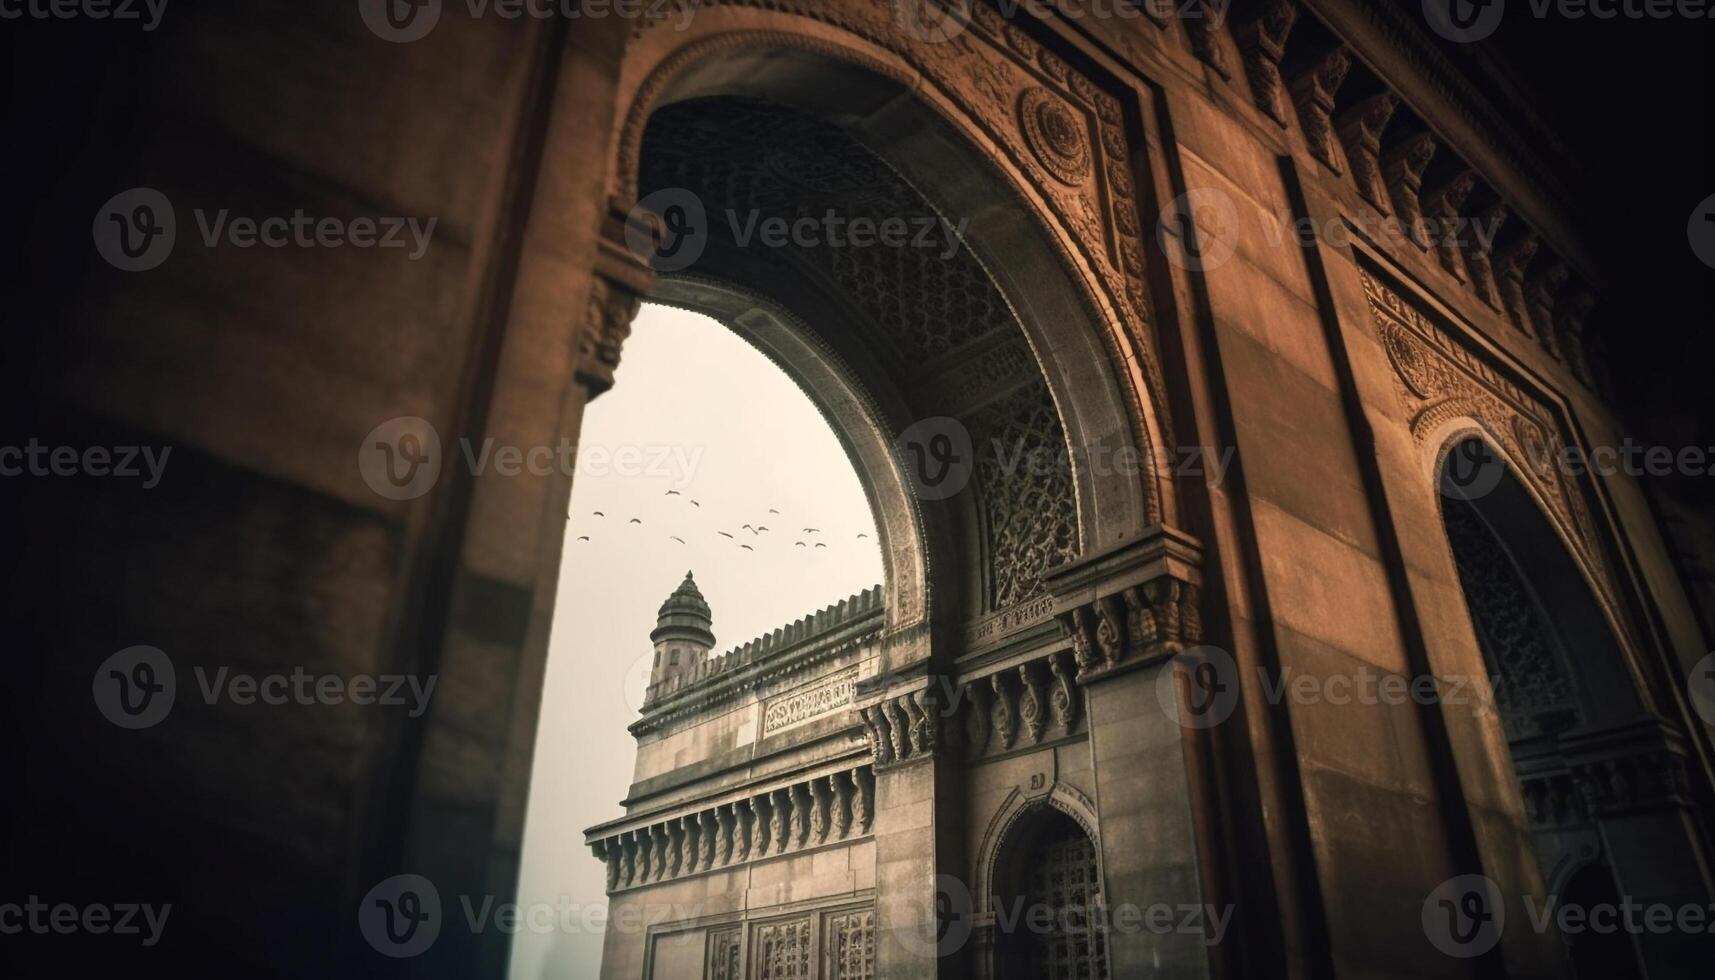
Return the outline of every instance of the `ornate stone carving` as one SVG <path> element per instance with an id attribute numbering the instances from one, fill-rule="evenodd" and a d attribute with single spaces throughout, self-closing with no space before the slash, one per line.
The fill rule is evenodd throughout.
<path id="1" fill-rule="evenodd" d="M 1484 303 L 1495 309 L 1501 309 L 1501 296 L 1496 280 L 1490 253 L 1496 237 L 1505 224 L 1509 213 L 1503 203 L 1495 202 L 1481 212 L 1476 218 L 1490 230 L 1487 236 L 1471 235 L 1464 239 L 1462 246 L 1466 267 L 1469 272 L 1472 289 Z"/>
<path id="2" fill-rule="evenodd" d="M 1399 218 L 1414 242 L 1426 249 L 1431 241 L 1425 231 L 1420 196 L 1421 176 L 1436 152 L 1436 141 L 1431 133 L 1423 132 L 1403 140 L 1388 151 L 1382 164 L 1383 177 Z M 1438 233 L 1446 234 L 1444 228 Z"/>
<path id="3" fill-rule="evenodd" d="M 753 943 L 757 961 L 754 966 L 758 980 L 811 980 L 812 976 L 810 959 L 811 951 L 810 920 L 808 916 L 791 920 L 766 922 L 755 926 Z"/>
<path id="4" fill-rule="evenodd" d="M 909 722 L 904 710 L 897 699 L 889 699 L 881 702 L 882 715 L 888 722 L 894 759 L 898 761 L 904 761 L 912 758 L 912 748 L 908 734 Z"/>
<path id="5" fill-rule="evenodd" d="M 772 823 L 771 818 L 763 812 L 770 808 L 768 799 L 764 797 L 754 797 L 749 800 L 752 817 L 751 821 L 753 834 L 751 851 L 758 857 L 767 856 L 772 839 L 769 834 Z"/>
<path id="6" fill-rule="evenodd" d="M 876 977 L 874 912 L 868 908 L 829 915 L 827 923 L 828 958 L 831 968 L 830 980 L 872 980 Z"/>
<path id="7" fill-rule="evenodd" d="M 787 791 L 792 802 L 793 816 L 792 841 L 794 849 L 800 849 L 809 845 L 812 825 L 812 813 L 813 801 L 806 784 L 796 784 Z"/>
<path id="8" fill-rule="evenodd" d="M 1042 692 L 1042 682 L 1035 672 L 1033 663 L 1026 663 L 1018 667 L 1020 683 L 1019 713 L 1024 732 L 1032 743 L 1039 743 L 1046 729 L 1046 708 Z"/>
<path id="9" fill-rule="evenodd" d="M 1086 133 L 1087 123 L 1068 109 L 1064 102 L 1045 88 L 1035 87 L 1024 91 L 1019 98 L 1019 120 L 1028 146 L 1045 169 L 1061 182 L 1075 186 L 1088 179 L 1090 167 L 1090 148 Z"/>
<path id="10" fill-rule="evenodd" d="M 620 837 L 621 855 L 619 882 L 620 886 L 631 886 L 636 880 L 636 846 L 634 834 L 628 833 Z"/>
<path id="11" fill-rule="evenodd" d="M 790 795 L 786 790 L 775 790 L 770 796 L 770 837 L 774 844 L 774 854 L 781 854 L 786 851 L 790 843 L 788 822 L 791 804 Z"/>
<path id="12" fill-rule="evenodd" d="M 1468 222 L 1459 222 L 1460 210 L 1476 185 L 1477 179 L 1474 171 L 1467 169 L 1459 172 L 1423 194 L 1420 198 L 1423 212 L 1435 218 L 1439 227 L 1434 237 L 1438 258 L 1443 268 L 1460 281 L 1468 281 L 1469 277 L 1459 243 L 1462 238 L 1472 237 L 1473 233 Z"/>
<path id="13" fill-rule="evenodd" d="M 883 765 L 893 761 L 894 753 L 889 724 L 879 704 L 860 708 L 860 716 L 865 726 L 865 732 L 875 764 Z"/>
<path id="14" fill-rule="evenodd" d="M 861 834 L 870 832 L 873 819 L 873 785 L 870 781 L 873 777 L 861 768 L 855 768 L 850 771 L 854 795 L 854 820 Z"/>
<path id="15" fill-rule="evenodd" d="M 751 852 L 752 801 L 742 801 L 731 804 L 732 830 L 732 862 L 742 862 L 747 860 Z"/>
<path id="16" fill-rule="evenodd" d="M 1557 258 L 1550 256 L 1537 263 L 1536 270 L 1527 277 L 1524 290 L 1528 314 L 1532 324 L 1534 334 L 1550 355 L 1558 359 L 1563 357 L 1559 334 L 1553 312 L 1558 295 L 1570 276 L 1568 267 Z"/>
<path id="17" fill-rule="evenodd" d="M 849 778 L 845 773 L 836 773 L 828 777 L 828 787 L 831 794 L 830 809 L 830 820 L 833 834 L 836 840 L 844 840 L 850 833 L 852 826 L 852 796 Z"/>
<path id="18" fill-rule="evenodd" d="M 1077 725 L 1080 701 L 1071 670 L 1067 666 L 1063 654 L 1051 654 L 1047 660 L 1053 679 L 1050 701 L 1055 722 L 1065 734 L 1070 734 Z"/>
<path id="19" fill-rule="evenodd" d="M 1160 528 L 1155 534 L 1056 570 L 1050 583 L 1056 595 L 1056 616 L 1070 638 L 1079 683 L 1161 658 L 1202 641 L 1197 568 L 1201 550 L 1192 538 L 1169 528 Z"/>
<path id="20" fill-rule="evenodd" d="M 1287 121 L 1283 102 L 1280 67 L 1287 39 L 1298 15 L 1298 8 L 1292 0 L 1265 0 L 1255 16 L 1238 24 L 1235 29 L 1235 39 L 1241 51 L 1254 102 L 1280 125 L 1285 126 Z"/>
<path id="21" fill-rule="evenodd" d="M 1193 52 L 1197 57 L 1223 78 L 1231 78 L 1231 70 L 1227 63 L 1226 52 L 1221 46 L 1220 24 L 1230 0 L 1219 0 L 1218 4 L 1206 0 L 1193 0 L 1182 8 L 1182 15 L 1178 18 L 1184 27 Z"/>
<path id="22" fill-rule="evenodd" d="M 1574 375 L 1587 386 L 1592 385 L 1594 380 L 1585 343 L 1585 332 L 1589 315 L 1594 307 L 1595 297 L 1589 290 L 1579 285 L 1572 285 L 1555 310 L 1555 325 L 1558 338 L 1558 345 L 1564 360 Z"/>
<path id="23" fill-rule="evenodd" d="M 1487 434 L 1490 443 L 1505 457 L 1543 505 L 1547 516 L 1564 538 L 1601 599 L 1611 611 L 1620 609 L 1613 577 L 1598 541 L 1582 486 L 1553 463 L 1565 444 L 1564 428 L 1555 409 L 1476 353 L 1462 338 L 1427 317 L 1367 270 L 1361 273 L 1374 322 L 1400 383 L 1398 390 L 1409 410 L 1408 424 L 1414 439 L 1422 443 L 1446 421 L 1462 417 L 1475 418 Z M 1625 617 L 1616 613 L 1614 620 L 1624 625 Z"/>
<path id="24" fill-rule="evenodd" d="M 701 830 L 701 837 L 699 847 L 700 866 L 704 870 L 708 870 L 714 866 L 719 828 L 716 811 L 705 811 L 700 814 Z"/>
<path id="25" fill-rule="evenodd" d="M 1334 134 L 1331 118 L 1335 105 L 1335 95 L 1345 78 L 1350 66 L 1350 57 L 1344 46 L 1335 46 L 1308 63 L 1289 84 L 1307 146 L 1314 156 L 1336 173 L 1344 172 L 1344 162 Z"/>
<path id="26" fill-rule="evenodd" d="M 1534 337 L 1535 331 L 1526 302 L 1523 287 L 1525 271 L 1540 247 L 1541 241 L 1533 232 L 1526 230 L 1503 245 L 1497 246 L 1493 259 L 1496 283 L 1499 288 L 1505 310 L 1515 326 L 1527 336 Z"/>
<path id="27" fill-rule="evenodd" d="M 1365 200 L 1385 214 L 1389 209 L 1388 195 L 1383 185 L 1380 157 L 1382 133 L 1400 101 L 1391 91 L 1384 90 L 1359 101 L 1342 112 L 1337 129 L 1358 190 Z"/>
<path id="28" fill-rule="evenodd" d="M 1017 732 L 1017 721 L 1013 706 L 1013 694 L 1004 679 L 1004 674 L 998 672 L 990 676 L 990 684 L 993 695 L 991 707 L 992 728 L 998 740 L 998 748 L 1003 750 L 1012 748 Z"/>

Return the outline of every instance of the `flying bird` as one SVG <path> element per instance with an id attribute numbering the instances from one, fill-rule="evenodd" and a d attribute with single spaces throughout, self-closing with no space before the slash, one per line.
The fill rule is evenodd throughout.
<path id="1" fill-rule="evenodd" d="M 592 516 L 601 517 L 605 517 L 604 512 L 598 511 L 594 511 Z"/>
<path id="2" fill-rule="evenodd" d="M 681 495 L 679 491 L 675 490 L 668 490 L 664 495 L 670 496 Z"/>
<path id="3" fill-rule="evenodd" d="M 867 533 L 860 533 L 856 534 L 858 539 L 864 539 L 868 538 Z"/>
<path id="4" fill-rule="evenodd" d="M 633 518 L 628 521 L 629 524 L 637 524 L 639 525 L 643 523 L 641 519 L 637 518 Z"/>
<path id="5" fill-rule="evenodd" d="M 751 546 L 747 544 L 741 544 L 740 547 L 745 550 L 749 550 L 754 552 L 755 549 Z"/>
<path id="6" fill-rule="evenodd" d="M 670 539 L 682 544 L 682 545 L 686 543 L 683 539 L 677 536 L 669 535 Z"/>
<path id="7" fill-rule="evenodd" d="M 694 507 L 700 508 L 700 502 L 694 499 L 691 499 L 690 502 Z"/>
<path id="8" fill-rule="evenodd" d="M 826 548 L 828 547 L 825 543 L 817 542 L 814 547 L 819 548 Z"/>
<path id="9" fill-rule="evenodd" d="M 819 529 L 811 528 L 807 527 L 803 529 L 803 533 L 812 534 L 820 533 Z"/>
<path id="10" fill-rule="evenodd" d="M 730 533 L 722 531 L 717 531 L 718 534 L 729 539 L 731 539 L 735 536 Z"/>
<path id="11" fill-rule="evenodd" d="M 802 548 L 808 547 L 804 541 L 799 541 L 795 543 L 795 547 Z"/>
<path id="12" fill-rule="evenodd" d="M 758 533 L 762 532 L 766 532 L 770 529 L 768 527 L 759 525 L 756 529 Z"/>
<path id="13" fill-rule="evenodd" d="M 755 529 L 752 525 L 748 524 L 742 525 L 742 529 L 749 530 L 754 533 Z"/>
<path id="14" fill-rule="evenodd" d="M 777 515 L 781 512 L 776 509 L 769 508 L 767 513 Z"/>
<path id="15" fill-rule="evenodd" d="M 583 535 L 585 536 L 580 536 L 575 540 L 580 541 L 589 541 L 592 539 L 587 535 Z"/>

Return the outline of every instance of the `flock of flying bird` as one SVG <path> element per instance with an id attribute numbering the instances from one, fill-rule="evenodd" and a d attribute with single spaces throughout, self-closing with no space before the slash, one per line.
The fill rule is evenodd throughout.
<path id="1" fill-rule="evenodd" d="M 749 533 L 751 541 L 741 540 L 735 533 L 717 529 L 716 534 L 732 541 L 741 549 L 753 552 L 757 550 L 750 541 L 762 543 L 764 535 L 771 533 L 770 527 L 760 523 L 754 524 L 746 523 L 740 526 L 740 531 Z M 830 546 L 824 541 L 814 539 L 823 533 L 819 528 L 803 527 L 800 532 L 806 539 L 793 541 L 793 547 L 809 550 L 826 549 Z M 702 506 L 696 499 L 685 497 L 679 490 L 667 490 L 664 495 L 682 497 L 693 507 L 700 510 Z M 679 535 L 668 534 L 668 539 L 683 546 L 688 542 Z M 627 526 L 645 524 L 641 518 L 631 517 L 626 522 Z M 592 517 L 605 519 L 607 515 L 602 511 L 596 510 L 591 513 Z M 577 536 L 576 541 L 583 542 L 591 541 L 591 534 Z M 778 517 L 781 511 L 770 507 L 767 514 Z M 863 540 L 871 536 L 867 533 L 856 533 L 856 539 Z"/>

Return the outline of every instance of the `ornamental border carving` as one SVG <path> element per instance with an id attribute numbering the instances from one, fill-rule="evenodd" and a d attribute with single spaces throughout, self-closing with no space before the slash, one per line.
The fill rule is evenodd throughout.
<path id="1" fill-rule="evenodd" d="M 870 70 L 912 91 L 955 130 L 1004 157 L 1020 180 L 1008 181 L 1031 215 L 1062 233 L 1046 236 L 1099 318 L 1121 329 L 1104 331 L 1114 377 L 1129 399 L 1134 433 L 1145 453 L 1167 450 L 1173 429 L 1159 357 L 1150 330 L 1149 298 L 1137 197 L 1131 173 L 1134 158 L 1145 152 L 1128 138 L 1121 102 L 985 5 L 970 6 L 968 28 L 942 44 L 919 40 L 897 29 L 889 0 L 823 4 L 815 0 L 678 0 L 637 24 L 625 74 L 632 76 L 634 95 L 618 124 L 609 187 L 615 201 L 634 201 L 645 124 L 669 85 L 690 65 L 716 52 L 771 46 L 807 51 Z M 1079 125 L 1075 143 L 1056 151 L 1052 140 L 1034 141 L 1019 117 L 1027 91 L 1034 106 L 1055 98 Z M 672 23 L 686 1 L 695 3 L 699 15 L 686 33 L 706 32 L 683 42 L 664 42 L 660 52 L 637 53 L 659 25 Z M 1152 478 L 1144 496 L 1149 520 L 1160 521 L 1168 488 Z M 1070 181 L 1072 167 L 1082 157 L 1089 158 L 1089 172 Z M 1133 358 L 1141 365 L 1141 379 L 1122 367 Z M 829 28 L 848 33 L 849 40 L 831 36 Z"/>
<path id="2" fill-rule="evenodd" d="M 1408 412 L 1408 427 L 1415 443 L 1422 447 L 1448 424 L 1463 418 L 1474 420 L 1493 449 L 1502 455 L 1558 534 L 1607 609 L 1622 641 L 1631 645 L 1632 637 L 1618 597 L 1618 581 L 1607 561 L 1582 481 L 1569 478 L 1556 463 L 1572 440 L 1558 408 L 1510 378 L 1454 330 L 1437 322 L 1370 270 L 1359 269 L 1372 322 L 1394 374 L 1396 394 Z"/>

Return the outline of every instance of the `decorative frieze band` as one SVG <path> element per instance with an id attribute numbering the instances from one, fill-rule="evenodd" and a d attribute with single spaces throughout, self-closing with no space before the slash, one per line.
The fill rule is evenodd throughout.
<path id="1" fill-rule="evenodd" d="M 592 852 L 607 865 L 607 889 L 609 893 L 865 836 L 871 833 L 874 816 L 874 777 L 870 765 L 861 765 L 694 812 L 676 815 L 650 824 L 591 841 Z"/>

